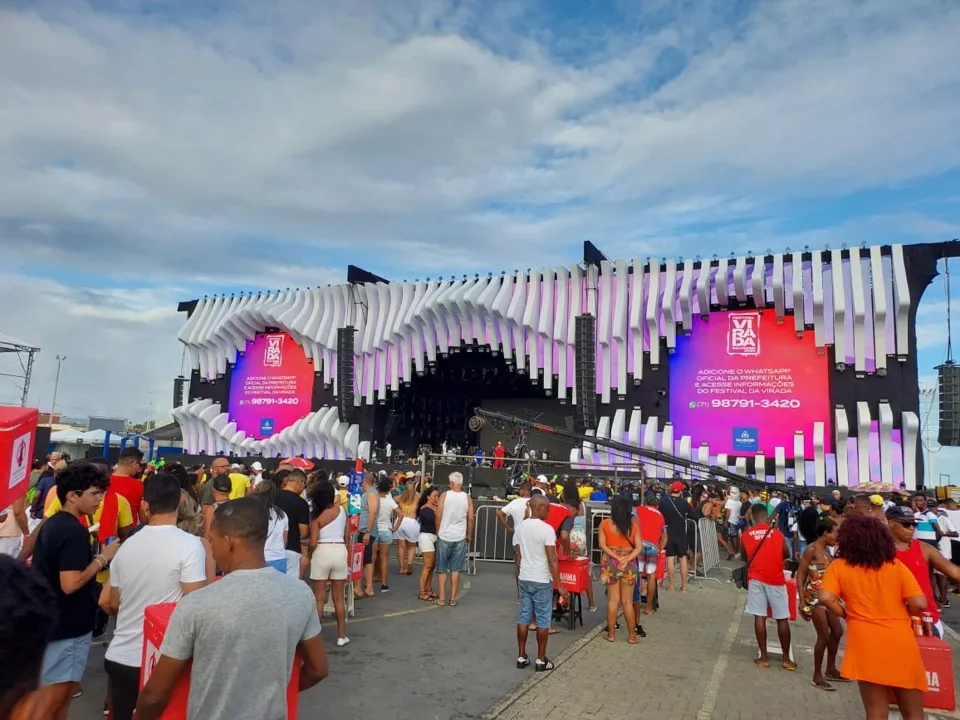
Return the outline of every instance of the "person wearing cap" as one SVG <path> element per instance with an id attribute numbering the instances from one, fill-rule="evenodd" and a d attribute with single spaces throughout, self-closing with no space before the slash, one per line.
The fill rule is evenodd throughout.
<path id="1" fill-rule="evenodd" d="M 250 467 L 250 473 L 252 477 L 252 486 L 254 490 L 263 481 L 263 466 L 259 461 L 255 461 Z"/>
<path id="2" fill-rule="evenodd" d="M 934 598 L 930 569 L 937 570 L 956 582 L 960 582 L 960 568 L 947 561 L 936 547 L 915 539 L 917 520 L 912 508 L 896 506 L 887 511 L 886 516 L 894 541 L 897 559 L 909 569 L 919 585 L 927 601 L 926 611 L 933 615 L 935 629 L 939 637 L 943 637 L 943 629 L 938 605 Z"/>
<path id="3" fill-rule="evenodd" d="M 337 486 L 338 500 L 339 505 L 346 511 L 349 511 L 349 493 L 348 489 L 349 483 L 349 477 L 346 475 L 339 475 L 336 482 Z"/>
<path id="4" fill-rule="evenodd" d="M 675 565 L 679 557 L 681 592 L 687 593 L 688 557 L 688 543 L 686 529 L 686 519 L 692 515 L 690 504 L 681 496 L 685 489 L 684 483 L 678 480 L 671 483 L 668 496 L 661 498 L 659 509 L 665 520 L 667 529 L 668 539 L 665 549 L 666 553 L 666 567 L 667 583 L 664 590 L 671 591 L 675 590 Z"/>

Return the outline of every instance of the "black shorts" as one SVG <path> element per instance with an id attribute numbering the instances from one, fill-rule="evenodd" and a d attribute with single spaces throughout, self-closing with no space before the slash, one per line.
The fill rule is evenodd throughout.
<path id="1" fill-rule="evenodd" d="M 951 540 L 951 544 L 952 556 L 951 561 L 956 565 L 960 565 L 960 541 L 955 540 Z"/>
<path id="2" fill-rule="evenodd" d="M 372 536 L 368 538 L 368 543 L 364 546 L 363 563 L 364 566 L 373 564 L 373 540 Z M 355 538 L 355 542 L 359 543 L 363 541 L 364 533 L 358 533 Z"/>
<path id="3" fill-rule="evenodd" d="M 685 533 L 678 537 L 668 536 L 668 540 L 665 547 L 666 557 L 680 557 L 687 554 L 689 547 L 686 535 Z"/>
<path id="4" fill-rule="evenodd" d="M 137 704 L 140 686 L 140 667 L 133 667 L 119 664 L 105 659 L 105 669 L 110 681 L 110 692 L 112 701 L 113 717 L 117 720 L 132 720 Z"/>

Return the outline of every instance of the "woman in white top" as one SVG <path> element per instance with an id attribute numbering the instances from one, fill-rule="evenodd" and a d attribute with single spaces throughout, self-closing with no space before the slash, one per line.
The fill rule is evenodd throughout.
<path id="1" fill-rule="evenodd" d="M 420 482 L 410 478 L 408 478 L 403 493 L 396 498 L 401 521 L 396 537 L 398 547 L 397 554 L 400 575 L 413 575 L 413 560 L 420 533 L 420 525 L 416 518 L 418 503 L 420 496 Z"/>
<path id="2" fill-rule="evenodd" d="M 268 533 L 264 548 L 264 554 L 267 565 L 285 574 L 287 569 L 286 543 L 289 525 L 289 520 L 283 511 L 275 505 L 277 486 L 272 480 L 264 480 L 253 493 L 254 497 L 263 502 L 269 513 Z"/>
<path id="3" fill-rule="evenodd" d="M 387 582 L 388 578 L 389 552 L 395 534 L 399 528 L 403 518 L 399 511 L 399 507 L 391 495 L 393 482 L 387 477 L 380 479 L 377 487 L 379 498 L 379 502 L 377 514 L 377 530 L 374 548 L 374 564 L 375 570 L 379 570 L 379 577 L 381 584 L 381 592 L 388 592 L 390 588 Z"/>
<path id="4" fill-rule="evenodd" d="M 330 481 L 321 481 L 311 489 L 310 500 L 311 516 L 309 550 L 310 556 L 310 577 L 312 581 L 319 615 L 323 618 L 327 595 L 327 582 L 332 586 L 334 609 L 338 631 L 337 647 L 345 646 L 349 641 L 345 634 L 346 615 L 344 590 L 349 576 L 348 548 L 350 532 L 346 512 L 337 500 L 338 493 Z"/>

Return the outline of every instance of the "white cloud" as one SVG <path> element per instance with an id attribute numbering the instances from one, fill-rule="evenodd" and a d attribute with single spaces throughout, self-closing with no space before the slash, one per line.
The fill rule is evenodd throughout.
<path id="1" fill-rule="evenodd" d="M 56 267 L 59 286 L 17 278 L 4 291 L 29 333 L 48 349 L 79 327 L 93 330 L 121 318 L 125 341 L 142 348 L 151 338 L 175 344 L 175 300 L 211 292 L 219 286 L 303 286 L 340 280 L 347 261 L 396 278 L 572 263 L 587 238 L 616 256 L 725 252 L 878 231 L 942 239 L 959 224 L 932 214 L 893 211 L 809 231 L 781 229 L 784 202 L 895 186 L 960 167 L 960 104 L 956 92 L 960 52 L 960 8 L 934 0 L 858 2 L 767 2 L 740 16 L 726 3 L 617 2 L 617 22 L 591 18 L 552 27 L 556 8 L 518 3 L 410 1 L 238 2 L 207 16 L 203 4 L 182 4 L 179 15 L 141 14 L 144 2 L 117 0 L 112 14 L 75 0 L 61 0 L 0 12 L 0 251 L 6 273 Z M 133 412 L 135 402 L 113 384 L 100 390 L 105 403 Z M 87 292 L 74 287 L 102 289 L 143 277 L 138 294 Z M 110 345 L 103 367 L 122 365 L 127 347 Z M 149 371 L 131 367 L 127 377 L 149 383 Z"/>

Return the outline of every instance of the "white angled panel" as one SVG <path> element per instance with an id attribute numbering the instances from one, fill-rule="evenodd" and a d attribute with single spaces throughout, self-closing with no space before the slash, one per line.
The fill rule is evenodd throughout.
<path id="1" fill-rule="evenodd" d="M 735 472 L 740 476 L 746 475 L 746 457 L 737 457 L 735 460 Z"/>
<path id="2" fill-rule="evenodd" d="M 642 417 L 640 408 L 636 407 L 631 410 L 628 432 L 628 444 L 635 447 L 640 447 L 642 431 Z"/>
<path id="3" fill-rule="evenodd" d="M 785 470 L 786 464 L 786 457 L 785 448 L 778 446 L 775 449 L 774 461 L 775 459 L 775 482 L 779 485 L 785 484 L 786 480 Z"/>
<path id="4" fill-rule="evenodd" d="M 874 352 L 877 371 L 886 371 L 887 347 L 886 329 L 887 307 L 887 293 L 884 278 L 881 246 L 871 246 L 870 251 L 870 271 L 873 302 L 874 324 Z"/>
<path id="5" fill-rule="evenodd" d="M 701 261 L 700 273 L 697 284 L 698 311 L 702 318 L 709 318 L 711 303 L 711 283 L 712 269 L 709 259 Z"/>
<path id="6" fill-rule="evenodd" d="M 613 264 L 604 260 L 601 264 L 601 272 L 598 285 L 600 298 L 599 302 L 597 324 L 597 339 L 599 343 L 600 360 L 597 366 L 597 377 L 600 382 L 601 392 L 601 402 L 605 405 L 610 402 L 610 388 L 612 384 L 612 372 L 611 341 L 613 318 L 612 286 L 613 282 Z"/>
<path id="7" fill-rule="evenodd" d="M 904 483 L 905 489 L 912 492 L 917 489 L 919 476 L 917 465 L 917 454 L 919 434 L 919 420 L 916 414 L 912 412 L 903 412 L 902 417 L 902 428 Z M 926 469 L 927 474 L 931 471 Z"/>
<path id="8" fill-rule="evenodd" d="M 728 274 L 727 270 L 728 264 L 725 258 L 719 259 L 714 281 L 717 301 L 721 307 L 726 308 L 729 304 L 729 298 Z"/>
<path id="9" fill-rule="evenodd" d="M 688 461 L 692 459 L 691 454 L 692 453 L 691 440 L 690 436 L 685 435 L 680 438 L 677 456 Z"/>
<path id="10" fill-rule="evenodd" d="M 659 422 L 657 416 L 650 416 L 647 420 L 644 426 L 643 439 L 643 448 L 650 450 L 657 450 L 658 428 Z M 656 465 L 648 461 L 644 461 L 644 469 L 648 477 L 658 477 L 657 473 L 658 469 Z"/>
<path id="11" fill-rule="evenodd" d="M 893 413 L 889 404 L 882 401 L 879 405 L 879 437 L 881 476 L 881 483 L 893 484 L 893 455 L 896 450 L 892 440 L 893 420 Z"/>
<path id="12" fill-rule="evenodd" d="M 784 256 L 781 252 L 773 255 L 772 280 L 772 291 L 775 313 L 778 323 L 783 322 L 785 315 L 784 272 Z"/>
<path id="13" fill-rule="evenodd" d="M 804 454 L 805 448 L 804 436 L 802 431 L 796 431 L 794 437 L 794 457 L 795 485 L 802 486 L 806 484 L 805 462 L 805 458 Z"/>
<path id="14" fill-rule="evenodd" d="M 870 452 L 869 433 L 871 420 L 868 403 L 862 401 L 856 403 L 857 419 L 857 443 L 858 465 L 858 483 L 868 482 L 871 481 L 870 474 Z"/>
<path id="15" fill-rule="evenodd" d="M 650 276 L 649 289 L 646 306 L 646 321 L 649 334 L 650 350 L 650 362 L 653 367 L 659 367 L 660 345 L 659 318 L 660 309 L 659 294 L 659 283 L 660 277 L 659 262 L 652 258 L 649 261 Z"/>
<path id="16" fill-rule="evenodd" d="M 854 344 L 855 372 L 860 373 L 866 373 L 866 359 L 867 341 L 865 336 L 866 330 L 865 326 L 866 320 L 866 300 L 862 269 L 862 262 L 859 250 L 855 248 L 850 250 L 849 270 L 854 322 Z"/>
<path id="17" fill-rule="evenodd" d="M 542 387 L 550 393 L 553 389 L 553 378 L 556 371 L 554 367 L 553 337 L 554 323 L 554 298 L 556 286 L 555 276 L 552 270 L 548 268 L 542 268 L 541 305 L 539 319 L 539 335 L 538 342 L 543 348 L 543 374 Z"/>
<path id="18" fill-rule="evenodd" d="M 632 263 L 633 273 L 633 278 L 630 302 L 629 323 L 632 337 L 634 366 L 633 371 L 635 380 L 641 379 L 643 372 L 644 345 L 643 340 L 644 302 L 644 262 L 634 259 Z"/>
<path id="19" fill-rule="evenodd" d="M 624 442 L 625 427 L 626 421 L 626 412 L 623 408 L 615 411 L 610 429 L 610 439 L 618 443 Z M 627 464 L 630 460 L 630 456 L 620 451 L 611 450 L 610 453 L 614 464 Z"/>
<path id="20" fill-rule="evenodd" d="M 709 465 L 710 461 L 710 454 L 709 445 L 706 443 L 701 443 L 697 450 L 697 462 L 703 465 Z"/>
<path id="21" fill-rule="evenodd" d="M 575 335 L 575 321 L 577 316 L 582 314 L 583 300 L 583 272 L 579 265 L 569 265 L 570 274 L 568 302 L 569 306 L 568 317 L 568 328 L 567 332 L 568 342 L 567 373 L 569 377 L 568 385 L 571 402 L 576 403 L 577 399 L 576 387 L 577 383 L 577 371 L 576 364 L 573 360 Z"/>
<path id="22" fill-rule="evenodd" d="M 595 429 L 589 428 L 585 430 L 585 438 L 582 443 L 582 455 L 584 462 L 591 465 L 595 463 L 595 443 L 589 439 L 595 436 Z"/>
<path id="23" fill-rule="evenodd" d="M 755 455 L 755 467 L 754 469 L 756 478 L 762 482 L 766 482 L 766 458 L 763 452 L 757 452 Z"/>
<path id="24" fill-rule="evenodd" d="M 694 270 L 694 260 L 686 259 L 683 264 L 679 295 L 679 305 L 683 331 L 688 334 L 692 328 L 692 293 Z"/>
<path id="25" fill-rule="evenodd" d="M 572 469 L 576 469 L 580 465 L 581 461 L 581 450 L 576 447 L 570 449 L 569 461 Z"/>
<path id="26" fill-rule="evenodd" d="M 846 296 L 845 284 L 847 275 L 841 256 L 841 250 L 830 250 L 830 257 L 832 280 L 834 341 L 835 359 L 837 363 L 846 363 L 847 349 L 845 330 Z"/>
<path id="27" fill-rule="evenodd" d="M 824 315 L 824 299 L 823 266 L 820 250 L 811 251 L 811 270 L 813 305 L 813 322 L 815 334 L 815 344 L 817 348 L 823 348 L 826 343 L 825 325 L 828 320 Z M 828 321 L 833 322 L 832 317 Z"/>
<path id="28" fill-rule="evenodd" d="M 729 459 L 727 454 L 723 453 L 717 455 L 717 466 L 724 470 L 729 471 Z"/>
<path id="29" fill-rule="evenodd" d="M 676 313 L 675 309 L 676 303 L 677 275 L 676 262 L 669 258 L 665 264 L 666 270 L 662 306 L 665 325 L 664 329 L 668 353 L 676 348 Z"/>
<path id="30" fill-rule="evenodd" d="M 835 434 L 836 478 L 837 485 L 841 487 L 848 487 L 850 483 L 848 464 L 848 449 L 849 425 L 846 408 L 842 407 L 835 408 Z"/>
<path id="31" fill-rule="evenodd" d="M 896 352 L 899 361 L 905 361 L 909 352 L 909 337 L 908 333 L 910 305 L 911 299 L 904 258 L 902 245 L 896 244 L 891 247 L 893 282 L 893 296 L 894 300 Z"/>
<path id="32" fill-rule="evenodd" d="M 598 421 L 598 424 L 595 435 L 597 439 L 610 439 L 611 419 L 609 416 L 601 416 Z M 596 453 L 599 457 L 598 462 L 605 466 L 610 464 L 610 458 L 612 451 L 605 445 L 601 444 L 597 444 L 596 449 Z"/>
<path id="33" fill-rule="evenodd" d="M 791 258 L 791 280 L 795 330 L 799 334 L 804 332 L 805 324 L 804 285 L 803 284 L 804 275 L 803 271 L 802 252 L 793 252 Z"/>
<path id="34" fill-rule="evenodd" d="M 825 424 L 822 422 L 815 422 L 813 428 L 814 469 L 814 481 L 816 486 L 823 488 L 826 484 L 825 446 Z"/>
<path id="35" fill-rule="evenodd" d="M 676 455 L 674 444 L 674 427 L 672 423 L 665 422 L 661 436 L 661 451 L 670 455 Z"/>
<path id="36" fill-rule="evenodd" d="M 745 281 L 746 279 L 746 256 L 741 256 L 736 259 L 733 273 L 734 283 L 734 289 L 735 295 L 739 303 L 745 303 L 747 296 Z"/>
<path id="37" fill-rule="evenodd" d="M 528 291 L 528 275 L 524 272 L 518 272 L 516 276 L 516 285 L 510 304 L 508 312 L 508 318 L 511 323 L 516 366 L 518 370 L 523 370 L 526 365 L 525 350 L 526 350 L 524 330 L 522 324 L 523 317 L 526 307 Z"/>
<path id="38" fill-rule="evenodd" d="M 753 270 L 751 281 L 752 287 L 752 293 L 755 305 L 758 309 L 762 309 L 766 307 L 765 286 L 765 275 L 766 269 L 764 257 L 756 257 L 754 261 Z"/>
<path id="39" fill-rule="evenodd" d="M 626 261 L 617 261 L 616 266 L 616 282 L 615 305 L 613 316 L 612 339 L 615 344 L 615 351 L 618 362 L 617 367 L 617 378 L 611 378 L 611 384 L 615 380 L 619 395 L 626 395 L 628 389 L 627 382 L 628 369 L 627 365 L 629 336 L 628 329 L 629 299 L 629 273 Z"/>

